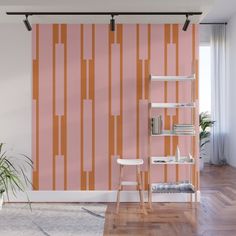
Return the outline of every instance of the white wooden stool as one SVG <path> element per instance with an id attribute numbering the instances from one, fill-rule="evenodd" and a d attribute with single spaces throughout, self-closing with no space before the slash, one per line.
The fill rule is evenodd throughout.
<path id="1" fill-rule="evenodd" d="M 140 165 L 144 164 L 142 159 L 117 159 L 117 162 L 120 166 L 120 170 L 119 185 L 117 195 L 117 201 L 116 210 L 117 214 L 119 213 L 120 197 L 120 191 L 123 190 L 123 186 L 138 186 L 138 188 L 140 200 L 141 207 L 144 213 L 146 214 L 145 207 L 144 209 L 143 191 L 141 177 Z M 136 171 L 137 181 L 123 181 L 123 170 L 125 166 L 136 166 Z"/>

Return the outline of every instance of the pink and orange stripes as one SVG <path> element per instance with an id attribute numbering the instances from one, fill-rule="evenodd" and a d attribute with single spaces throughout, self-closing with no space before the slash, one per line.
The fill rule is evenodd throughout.
<path id="1" fill-rule="evenodd" d="M 198 100 L 198 26 L 192 25 L 187 32 L 182 32 L 181 25 L 125 25 L 117 24 L 115 32 L 109 32 L 109 25 L 87 25 L 43 24 L 33 26 L 33 98 L 32 103 L 33 135 L 32 139 L 34 167 L 33 174 L 34 190 L 108 190 L 115 189 L 118 179 L 118 168 L 116 162 L 116 157 L 143 158 L 147 164 L 148 155 L 148 118 L 149 74 L 164 75 L 188 75 L 195 72 L 197 76 L 194 97 Z M 192 97 L 190 84 L 161 82 L 153 85 L 151 93 L 152 101 L 157 102 L 188 102 Z M 173 155 L 178 144 L 183 154 L 191 152 L 197 157 L 198 149 L 195 138 L 181 137 L 156 137 L 152 139 L 152 155 Z M 161 109 L 157 113 L 163 115 L 165 121 L 164 128 L 170 128 L 176 122 L 192 122 L 193 114 L 186 110 Z M 155 176 L 159 181 L 168 180 L 179 180 L 188 177 L 188 169 L 178 166 L 165 168 L 158 167 Z M 146 189 L 148 181 L 147 165 L 145 164 L 142 170 L 143 179 Z M 198 184 L 198 172 L 196 168 L 192 177 Z M 132 177 L 135 172 L 129 171 L 126 175 Z M 158 111 L 153 111 L 154 116 Z"/>

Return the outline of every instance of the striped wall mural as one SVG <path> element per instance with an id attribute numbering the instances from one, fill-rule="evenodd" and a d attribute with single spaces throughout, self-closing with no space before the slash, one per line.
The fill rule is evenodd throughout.
<path id="1" fill-rule="evenodd" d="M 142 169 L 143 180 L 146 188 L 148 181 L 147 165 L 148 155 L 148 115 L 149 75 L 190 75 L 196 72 L 197 79 L 193 93 L 189 82 L 160 82 L 153 84 L 151 94 L 152 102 L 188 102 L 192 99 L 198 99 L 198 27 L 194 25 L 190 26 L 187 32 L 182 32 L 182 25 L 155 25 L 117 24 L 115 32 L 109 32 L 109 25 L 88 25 L 44 24 L 33 26 L 33 97 L 32 102 L 33 136 L 33 159 L 34 163 L 33 178 L 34 190 L 107 190 L 116 189 L 118 180 L 118 167 L 116 163 L 116 157 L 133 158 L 142 158 L 146 161 Z M 152 142 L 152 155 L 173 155 L 178 144 L 182 154 L 186 156 L 189 152 L 198 157 L 198 146 L 193 137 L 153 137 Z M 152 113 L 163 114 L 165 129 L 170 129 L 173 123 L 190 123 L 193 118 L 194 112 L 189 109 L 161 109 Z M 185 166 L 156 167 L 156 181 L 171 180 L 179 180 L 188 178 L 189 171 Z M 134 169 L 124 173 L 130 178 L 135 174 Z"/>

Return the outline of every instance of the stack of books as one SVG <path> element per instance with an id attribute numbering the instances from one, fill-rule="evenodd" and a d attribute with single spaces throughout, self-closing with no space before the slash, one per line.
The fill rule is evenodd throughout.
<path id="1" fill-rule="evenodd" d="M 195 131 L 194 129 L 194 125 L 190 124 L 174 124 L 173 130 L 175 134 L 183 134 L 190 135 L 194 135 Z"/>
<path id="2" fill-rule="evenodd" d="M 183 181 L 175 183 L 160 183 L 152 184 L 152 192 L 157 193 L 194 193 L 195 191 L 195 189 L 193 185 L 187 180 L 188 181 Z"/>

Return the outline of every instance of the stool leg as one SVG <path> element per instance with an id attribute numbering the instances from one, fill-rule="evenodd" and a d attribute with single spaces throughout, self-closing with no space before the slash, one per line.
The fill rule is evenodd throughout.
<path id="1" fill-rule="evenodd" d="M 140 199 L 140 201 L 143 212 L 143 213 L 147 214 L 146 213 L 144 206 L 143 193 L 142 185 L 141 176 L 140 166 L 137 166 L 137 170 L 138 182 L 138 187 Z"/>
<path id="2" fill-rule="evenodd" d="M 121 184 L 123 176 L 123 167 L 121 164 L 120 169 L 119 185 L 117 195 L 116 211 L 117 215 L 119 212 L 120 198 L 120 192 L 122 189 L 122 184 Z"/>

